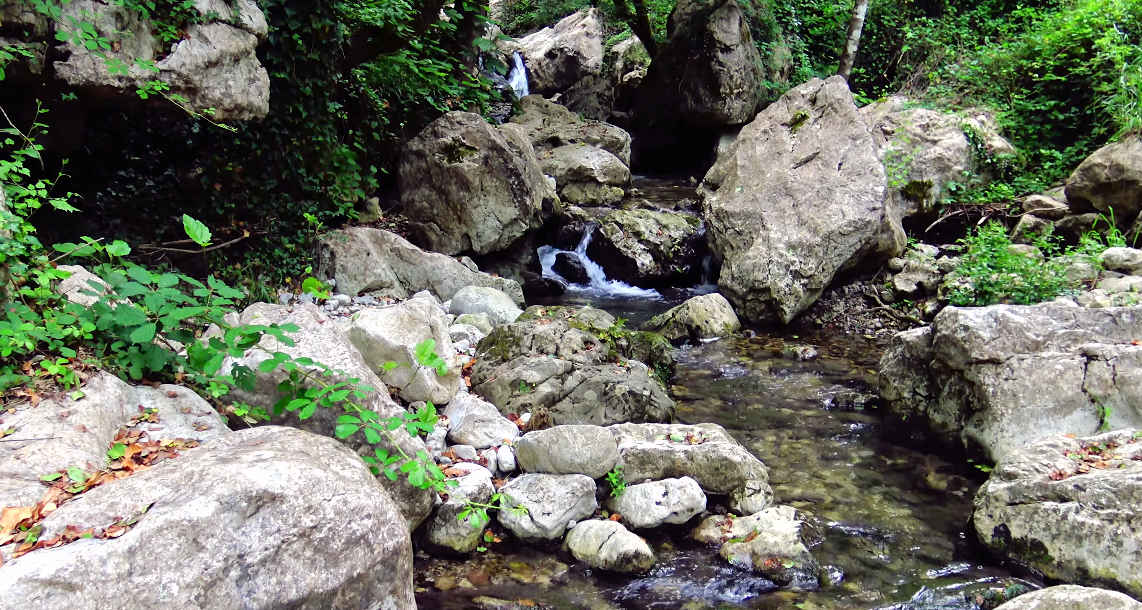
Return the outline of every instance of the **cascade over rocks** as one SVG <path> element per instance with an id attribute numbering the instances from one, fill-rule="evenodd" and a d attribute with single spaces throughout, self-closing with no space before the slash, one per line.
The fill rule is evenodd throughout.
<path id="1" fill-rule="evenodd" d="M 1137 596 L 1142 595 L 1142 576 L 1137 569 L 1142 562 L 1142 524 L 1137 509 L 1142 499 L 1142 436 L 1134 428 L 1089 437 L 1075 438 L 1053 436 L 1009 452 L 995 467 L 988 481 L 977 492 L 972 522 L 976 535 L 990 550 L 1033 568 L 1052 580 L 1109 586 Z"/>
<path id="2" fill-rule="evenodd" d="M 705 249 L 700 220 L 693 215 L 676 212 L 640 209 L 630 210 L 605 210 L 594 219 L 598 224 L 587 250 L 588 255 L 604 269 L 608 278 L 640 286 L 661 286 L 676 285 L 697 279 L 701 271 L 701 259 Z M 569 208 L 568 215 L 573 213 Z"/>
<path id="3" fill-rule="evenodd" d="M 142 409 L 154 409 L 156 422 L 137 424 L 150 440 L 156 441 L 180 439 L 204 443 L 231 432 L 211 405 L 192 391 L 179 386 L 165 384 L 156 387 L 128 385 L 110 373 L 98 372 L 82 387 L 82 396 L 76 399 L 61 397 L 48 398 L 35 406 L 17 407 L 3 415 L 4 428 L 15 430 L 10 442 L 0 443 L 0 507 L 30 506 L 38 501 L 45 491 L 40 476 L 75 466 L 94 470 L 106 463 L 106 454 L 119 429 L 136 426 L 132 419 L 142 415 Z M 23 442 L 16 440 L 25 438 L 42 440 Z"/>
<path id="4" fill-rule="evenodd" d="M 265 409 L 272 414 L 272 406 L 281 398 L 277 387 L 288 375 L 279 368 L 269 373 L 258 371 L 258 365 L 280 350 L 294 358 L 308 357 L 341 373 L 326 379 L 333 381 L 357 379 L 357 383 L 374 389 L 360 404 L 363 408 L 375 411 L 383 418 L 402 414 L 406 411 L 391 398 L 385 385 L 350 340 L 347 333 L 314 305 L 306 304 L 291 307 L 255 302 L 241 313 L 239 324 L 296 324 L 300 330 L 291 335 L 296 345 L 286 346 L 269 335 L 241 359 L 227 358 L 222 371 L 239 364 L 250 368 L 256 375 L 255 391 L 249 392 L 239 389 L 232 393 L 233 398 Z M 392 482 L 383 476 L 378 479 L 396 502 L 411 531 L 425 519 L 432 507 L 434 493 L 411 486 L 404 477 Z M 367 443 L 362 434 L 351 436 L 343 442 L 359 453 L 371 455 L 376 447 L 392 452 L 398 447 L 410 457 L 426 449 L 423 441 L 398 430 L 386 436 L 382 443 L 375 445 Z M 324 436 L 333 436 L 340 409 L 318 409 L 310 419 L 301 421 L 296 414 L 287 412 L 272 418 L 273 423 L 299 428 Z"/>
<path id="5" fill-rule="evenodd" d="M 523 292 L 519 284 L 513 280 L 472 270 L 452 257 L 422 250 L 394 233 L 369 227 L 352 227 L 323 234 L 318 245 L 316 276 L 335 280 L 339 292 L 352 295 L 368 292 L 403 300 L 425 289 L 443 301 L 450 299 L 465 286 L 477 286 L 495 288 L 507 294 L 518 304 L 524 304 Z"/>
<path id="6" fill-rule="evenodd" d="M 36 56 L 28 66 L 30 74 L 37 75 L 43 71 L 46 58 L 42 49 L 48 44 L 58 44 L 65 58 L 50 65 L 51 74 L 71 88 L 103 96 L 109 95 L 138 101 L 136 91 L 152 80 L 160 80 L 170 86 L 169 94 L 182 96 L 190 109 L 201 111 L 212 108 L 214 120 L 244 120 L 264 118 L 269 110 L 269 75 L 256 56 L 256 47 L 269 31 L 265 17 L 255 2 L 246 0 L 231 3 L 218 0 L 197 0 L 194 7 L 209 19 L 204 23 L 186 25 L 184 38 L 167 48 L 153 32 L 153 24 L 140 18 L 136 12 L 116 4 L 89 0 L 74 0 L 61 4 L 60 18 L 53 23 L 34 11 L 8 7 L 4 8 L 4 21 L 26 26 L 35 33 L 31 39 L 10 41 L 33 51 Z M 60 43 L 55 35 L 76 30 L 76 23 L 92 24 L 100 34 L 116 41 L 111 48 L 92 51 L 71 41 Z M 112 74 L 107 61 L 123 62 L 127 74 Z M 137 59 L 154 62 L 159 72 L 145 70 L 135 63 Z M 155 103 L 167 104 L 160 96 L 154 96 Z"/>
<path id="7" fill-rule="evenodd" d="M 430 124 L 406 145 L 399 167 L 399 184 L 404 214 L 409 218 L 414 240 L 432 250 L 450 255 L 465 253 L 485 254 L 508 249 L 529 231 L 536 229 L 555 212 L 558 201 L 537 160 L 532 146 L 517 128 L 491 126 L 478 114 L 454 111 L 446 114 Z"/>
<path id="8" fill-rule="evenodd" d="M 494 404 L 504 413 L 547 412 L 553 424 L 601 424 L 669 420 L 674 413 L 674 404 L 658 381 L 653 378 L 647 365 L 635 360 L 620 360 L 615 350 L 591 330 L 611 327 L 615 320 L 607 313 L 590 309 L 536 307 L 530 308 L 514 323 L 496 328 L 478 344 L 477 364 L 471 370 L 472 391 Z M 597 314 L 598 318 L 611 321 L 597 324 L 590 321 Z"/>
<path id="9" fill-rule="evenodd" d="M 599 74 L 603 66 L 603 25 L 596 8 L 579 11 L 559 21 L 552 27 L 544 28 L 519 40 L 516 45 L 526 61 L 531 91 L 544 95 L 552 95 L 570 87 L 585 77 Z"/>
<path id="10" fill-rule="evenodd" d="M 9 607 L 61 607 L 81 609 L 183 607 L 252 608 L 308 607 L 359 608 L 382 602 L 380 608 L 414 609 L 411 542 L 398 508 L 357 456 L 335 440 L 288 428 L 262 427 L 228 434 L 184 455 L 90 490 L 63 505 L 42 522 L 44 539 L 63 533 L 65 526 L 102 529 L 128 516 L 138 519 L 124 535 L 111 539 L 82 539 L 57 548 L 37 550 L 15 559 L 5 558 L 0 574 L 0 604 Z"/>
<path id="11" fill-rule="evenodd" d="M 979 308 L 947 307 L 935 316 L 932 325 L 896 334 L 880 363 L 881 393 L 893 415 L 925 423 L 936 437 L 970 451 L 979 451 L 992 460 L 1001 460 L 1029 442 L 1055 434 L 1089 434 L 1101 427 L 1142 426 L 1142 346 L 1135 345 L 1142 334 L 1142 307 L 1091 308 L 1050 303 L 1033 306 L 998 305 Z"/>
<path id="12" fill-rule="evenodd" d="M 843 77 L 835 76 L 823 81 L 816 79 L 794 88 L 757 115 L 712 167 L 699 188 L 711 249 L 724 261 L 717 285 L 740 317 L 753 322 L 778 321 L 786 324 L 812 304 L 838 273 L 899 254 L 906 243 L 902 227 L 886 205 L 887 182 L 874 139 L 860 117 Z"/>
<path id="13" fill-rule="evenodd" d="M 1120 223 L 1128 223 L 1142 211 L 1142 136 L 1136 134 L 1123 137 L 1121 141 L 1109 144 L 1098 150 L 1080 164 L 1067 180 L 1066 191 L 1067 202 L 1080 206 L 1088 206 L 1103 213 L 1109 213 L 1113 208 L 1114 218 Z"/>
<path id="14" fill-rule="evenodd" d="M 912 106 L 911 100 L 902 96 L 891 97 L 862 107 L 858 112 L 871 130 L 877 144 L 879 157 L 885 165 L 889 180 L 889 199 L 894 211 L 904 218 L 919 214 L 931 214 L 946 193 L 947 185 L 954 182 L 962 186 L 972 186 L 1001 176 L 991 176 L 964 129 L 972 129 L 988 155 L 996 159 L 1013 158 L 1017 150 L 999 134 L 994 117 L 981 111 L 966 117 L 957 114 Z M 965 176 L 971 176 L 974 181 L 965 183 Z"/>

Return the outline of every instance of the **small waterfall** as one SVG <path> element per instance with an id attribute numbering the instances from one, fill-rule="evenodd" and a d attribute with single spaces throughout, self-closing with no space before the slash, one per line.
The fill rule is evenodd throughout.
<path id="1" fill-rule="evenodd" d="M 639 288 L 617 280 L 609 280 L 601 267 L 587 256 L 587 249 L 593 236 L 595 225 L 588 225 L 574 251 L 561 250 L 552 246 L 543 246 L 537 249 L 543 276 L 567 280 L 553 270 L 556 256 L 561 253 L 568 253 L 577 257 L 585 269 L 589 279 L 589 285 L 569 284 L 568 292 L 576 292 L 593 296 L 612 298 L 659 299 L 663 296 L 656 290 Z"/>
<path id="2" fill-rule="evenodd" d="M 517 51 L 513 53 L 513 66 L 508 77 L 508 82 L 514 91 L 517 98 L 521 99 L 529 94 L 529 88 L 526 69 L 522 55 Z"/>

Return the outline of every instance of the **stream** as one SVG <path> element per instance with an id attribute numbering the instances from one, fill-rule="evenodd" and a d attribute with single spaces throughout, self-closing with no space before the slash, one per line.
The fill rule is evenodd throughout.
<path id="1" fill-rule="evenodd" d="M 688 539 L 689 526 L 655 530 L 646 536 L 658 558 L 657 566 L 643 576 L 618 576 L 594 571 L 554 545 L 542 549 L 506 541 L 462 562 L 417 555 L 417 604 L 422 608 L 522 607 L 579 608 L 782 608 L 985 609 L 994 607 L 996 593 L 1006 588 L 1038 588 L 1042 584 L 1024 580 L 990 561 L 969 543 L 967 522 L 980 476 L 967 465 L 896 443 L 878 414 L 875 382 L 880 346 L 861 338 L 832 335 L 798 336 L 779 328 L 680 348 L 670 390 L 677 403 L 677 422 L 720 424 L 768 466 L 776 503 L 791 505 L 814 516 L 808 525 L 813 553 L 823 568 L 819 591 L 781 590 L 765 579 L 729 565 L 711 548 Z M 710 287 L 651 294 L 586 286 L 571 290 L 560 302 L 594 305 L 631 319 L 632 325 Z M 724 501 L 712 496 L 708 511 L 727 513 Z"/>

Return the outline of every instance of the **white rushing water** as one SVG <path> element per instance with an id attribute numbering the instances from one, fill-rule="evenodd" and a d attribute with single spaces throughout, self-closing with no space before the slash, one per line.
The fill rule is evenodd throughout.
<path id="1" fill-rule="evenodd" d="M 521 99 L 529 94 L 529 88 L 526 70 L 522 56 L 518 51 L 513 53 L 513 66 L 508 77 L 508 82 L 514 91 L 517 98 Z"/>
<path id="2" fill-rule="evenodd" d="M 572 251 L 558 249 L 552 246 L 543 246 L 537 249 L 543 276 L 558 278 L 568 282 L 568 292 L 603 298 L 625 298 L 662 299 L 662 295 L 656 290 L 636 287 L 620 281 L 607 279 L 603 268 L 588 257 L 587 252 L 594 230 L 594 226 L 588 226 L 576 248 Z M 589 281 L 587 285 L 571 283 L 553 270 L 556 256 L 561 253 L 568 253 L 578 258 L 586 271 Z"/>

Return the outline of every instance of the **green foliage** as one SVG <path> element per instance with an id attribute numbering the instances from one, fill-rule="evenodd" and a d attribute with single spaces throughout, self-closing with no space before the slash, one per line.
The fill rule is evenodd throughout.
<path id="1" fill-rule="evenodd" d="M 1061 263 L 1048 259 L 1044 261 L 1012 249 L 1012 243 L 1002 223 L 991 221 L 979 228 L 971 235 L 960 240 L 966 247 L 966 252 L 961 258 L 954 272 L 956 282 L 948 297 L 951 304 L 961 306 L 980 306 L 998 303 L 1031 304 L 1051 299 L 1060 294 L 1067 286 Z M 1045 256 L 1050 256 L 1058 249 L 1042 238 L 1035 244 Z"/>
<path id="2" fill-rule="evenodd" d="M 619 497 L 624 493 L 628 485 L 621 466 L 616 466 L 605 475 L 605 480 L 610 487 L 610 495 L 613 497 Z"/>

